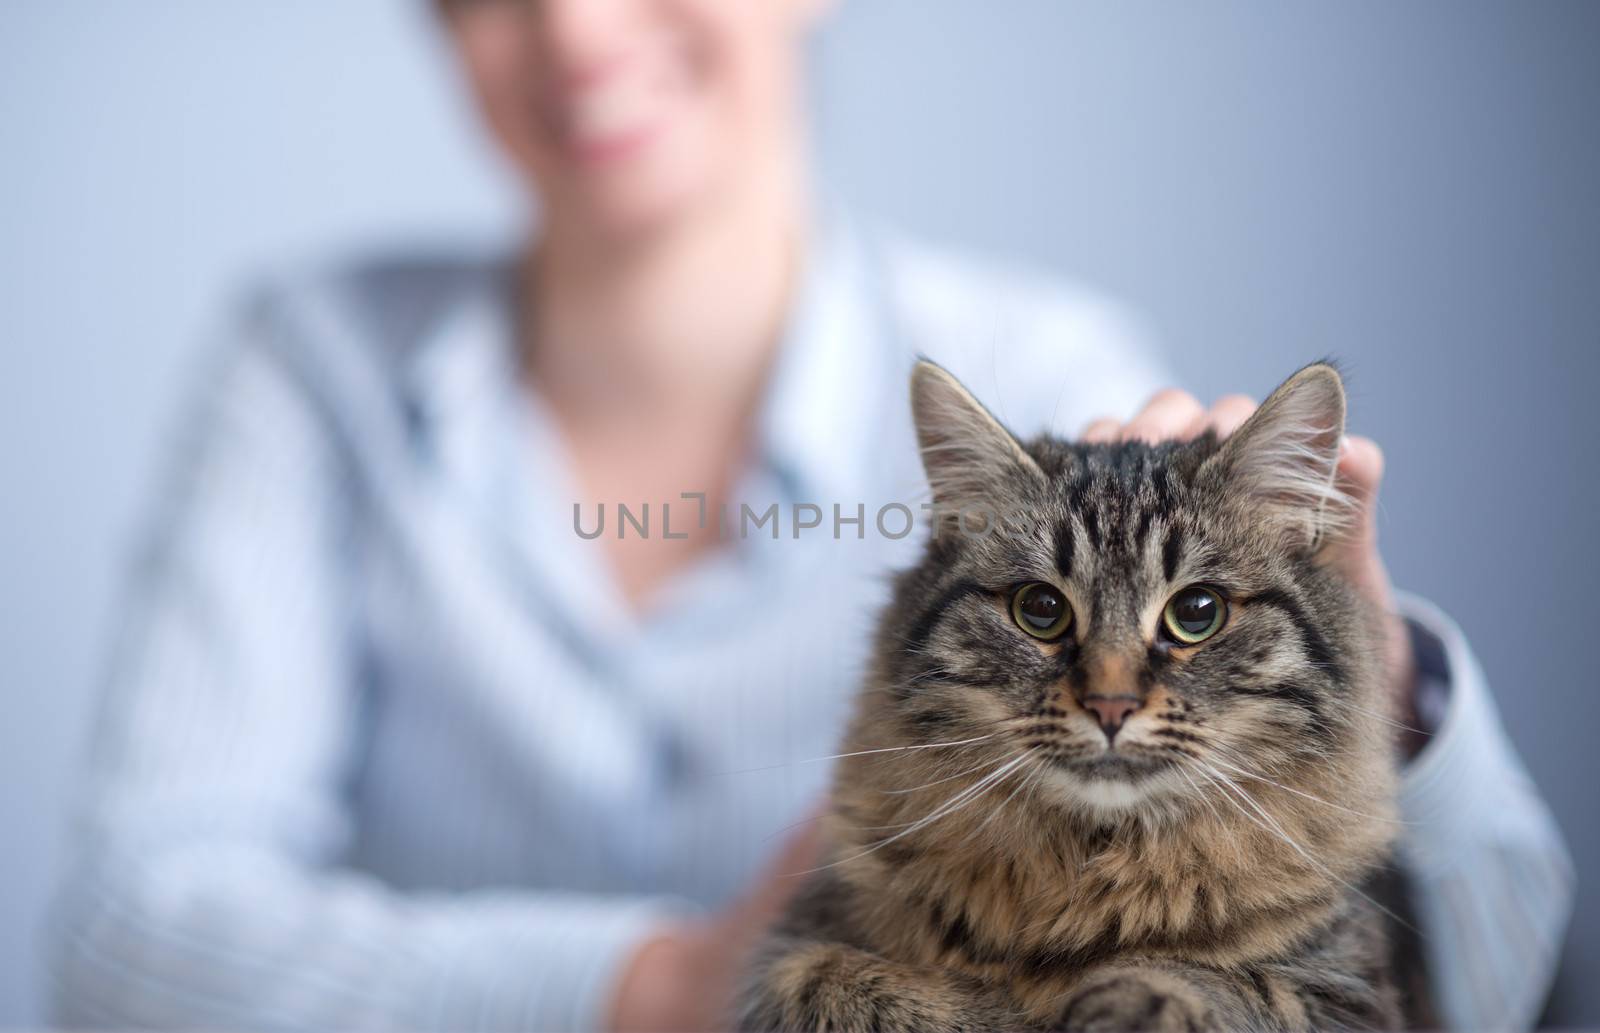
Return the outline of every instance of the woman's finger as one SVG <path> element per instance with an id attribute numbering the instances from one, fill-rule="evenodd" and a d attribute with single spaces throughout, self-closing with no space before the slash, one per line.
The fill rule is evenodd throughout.
<path id="1" fill-rule="evenodd" d="M 1186 431 L 1204 414 L 1204 409 L 1193 396 L 1175 389 L 1166 389 L 1156 394 L 1140 413 L 1123 428 L 1120 437 L 1124 441 L 1138 440 L 1153 444 L 1172 439 L 1181 439 Z"/>
<path id="2" fill-rule="evenodd" d="M 1378 544 L 1377 505 L 1386 460 L 1379 446 L 1369 438 L 1352 436 L 1342 440 L 1337 468 L 1338 484 L 1350 497 L 1355 507 L 1355 523 L 1348 533 L 1333 543 L 1332 559 L 1360 591 L 1388 617 L 1385 623 L 1387 638 L 1384 651 L 1389 683 L 1403 706 L 1410 707 L 1410 687 L 1415 681 L 1415 660 L 1405 622 L 1396 612 L 1393 592 Z"/>
<path id="3" fill-rule="evenodd" d="M 1378 548 L 1376 514 L 1378 492 L 1383 472 L 1383 453 L 1370 438 L 1351 437 L 1342 440 L 1336 472 L 1337 484 L 1353 503 L 1353 523 L 1330 544 L 1328 557 L 1363 594 L 1384 609 L 1392 607 L 1391 592 Z"/>
<path id="4" fill-rule="evenodd" d="M 1385 461 L 1381 448 L 1371 439 L 1357 434 L 1342 439 L 1337 470 L 1348 481 L 1351 489 L 1360 492 L 1364 497 L 1376 494 L 1384 472 Z"/>
<path id="5" fill-rule="evenodd" d="M 1092 421 L 1084 430 L 1080 436 L 1082 442 L 1090 444 L 1108 444 L 1117 441 L 1120 434 L 1122 425 L 1118 420 L 1108 417 L 1104 417 Z"/>
<path id="6" fill-rule="evenodd" d="M 1339 486 L 1350 496 L 1356 507 L 1358 524 L 1353 540 L 1364 548 L 1371 548 L 1376 542 L 1376 504 L 1385 466 L 1384 456 L 1380 448 L 1372 439 L 1360 436 L 1350 436 L 1342 440 L 1337 467 Z"/>
<path id="7" fill-rule="evenodd" d="M 1219 439 L 1224 439 L 1230 436 L 1253 414 L 1258 405 L 1251 397 L 1236 394 L 1224 396 L 1216 402 L 1208 415 L 1208 425 L 1216 434 Z"/>

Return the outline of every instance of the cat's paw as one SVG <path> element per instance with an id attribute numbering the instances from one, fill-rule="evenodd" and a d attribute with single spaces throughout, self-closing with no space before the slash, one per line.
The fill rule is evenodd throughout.
<path id="1" fill-rule="evenodd" d="M 1196 990 L 1179 979 L 1156 973 L 1127 972 L 1108 975 L 1077 991 L 1062 1012 L 1059 1028 L 1066 1033 L 1198 1033 L 1215 1027 L 1209 1006 Z"/>
<path id="2" fill-rule="evenodd" d="M 791 942 L 761 964 L 758 980 L 744 996 L 739 1016 L 739 1028 L 754 1031 L 781 1031 L 785 1033 L 822 1030 L 862 1033 L 978 1033 L 1017 1028 L 1015 1011 L 979 984 L 933 969 L 905 966 L 842 944 Z"/>

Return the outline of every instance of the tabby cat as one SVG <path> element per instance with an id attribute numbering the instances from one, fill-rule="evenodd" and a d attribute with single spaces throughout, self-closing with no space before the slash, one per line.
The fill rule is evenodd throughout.
<path id="1" fill-rule="evenodd" d="M 1371 896 L 1393 835 L 1394 743 L 1379 672 L 1377 619 L 1326 560 L 1325 547 L 1353 517 L 1334 477 L 1346 406 L 1340 375 L 1326 363 L 1301 369 L 1224 443 L 1209 433 L 1189 443 L 1080 445 L 1050 437 L 1019 442 L 945 370 L 923 361 L 912 375 L 913 414 L 940 524 L 919 564 L 897 578 L 825 817 L 827 854 L 755 958 L 739 1003 L 744 1030 L 1299 1030 L 1400 1028 L 1403 1019 L 1390 967 L 1390 911 Z"/>

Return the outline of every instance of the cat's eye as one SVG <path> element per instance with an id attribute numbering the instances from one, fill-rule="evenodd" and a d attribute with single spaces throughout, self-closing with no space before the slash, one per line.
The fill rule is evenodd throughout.
<path id="1" fill-rule="evenodd" d="M 1180 591 L 1169 600 L 1163 612 L 1163 621 L 1166 632 L 1181 645 L 1192 645 L 1205 641 L 1222 628 L 1227 616 L 1227 606 L 1221 595 L 1212 589 L 1201 586 L 1190 586 Z"/>
<path id="2" fill-rule="evenodd" d="M 1072 621 L 1072 610 L 1063 593 L 1048 583 L 1036 582 L 1022 586 L 1012 597 L 1011 612 L 1015 623 L 1029 635 L 1042 640 L 1054 640 L 1067 631 Z"/>

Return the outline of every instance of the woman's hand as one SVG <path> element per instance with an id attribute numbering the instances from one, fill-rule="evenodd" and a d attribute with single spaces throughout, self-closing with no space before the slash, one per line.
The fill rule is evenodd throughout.
<path id="1" fill-rule="evenodd" d="M 803 882 L 802 872 L 814 867 L 818 853 L 820 822 L 810 819 L 792 836 L 744 894 L 716 915 L 665 932 L 641 944 L 624 970 L 610 1013 L 609 1028 L 617 1033 L 707 1033 L 728 1028 L 739 975 L 748 955 Z"/>
<path id="2" fill-rule="evenodd" d="M 1378 492 L 1384 470 L 1384 457 L 1376 443 L 1366 437 L 1352 436 L 1343 440 L 1337 470 L 1341 485 L 1357 505 L 1357 524 L 1334 547 L 1333 559 L 1347 577 L 1385 616 L 1387 676 L 1396 700 L 1405 715 L 1411 714 L 1415 669 L 1410 638 L 1402 618 L 1397 614 L 1392 589 L 1378 546 L 1376 519 Z M 1230 435 L 1257 409 L 1254 400 L 1242 395 L 1226 395 L 1208 410 L 1188 393 L 1170 389 L 1158 392 L 1134 418 L 1125 425 L 1113 419 L 1095 420 L 1081 434 L 1083 442 L 1098 443 L 1138 440 L 1155 443 L 1165 440 L 1188 440 L 1211 428 L 1223 439 Z"/>

